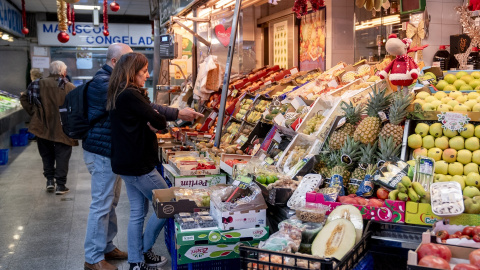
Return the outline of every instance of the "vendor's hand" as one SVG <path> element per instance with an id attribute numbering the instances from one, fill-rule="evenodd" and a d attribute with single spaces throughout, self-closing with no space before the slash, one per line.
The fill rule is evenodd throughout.
<path id="1" fill-rule="evenodd" d="M 203 114 L 196 112 L 191 108 L 187 108 L 179 110 L 178 117 L 180 119 L 186 121 L 192 121 L 196 119 L 196 118 L 203 117 Z"/>
<path id="2" fill-rule="evenodd" d="M 148 121 L 147 124 L 150 129 L 151 130 L 155 133 L 159 132 L 158 131 L 157 129 L 152 126 L 151 125 Z"/>

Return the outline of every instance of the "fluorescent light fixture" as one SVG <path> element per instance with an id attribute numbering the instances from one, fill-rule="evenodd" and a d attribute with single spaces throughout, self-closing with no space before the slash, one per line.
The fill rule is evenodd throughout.
<path id="1" fill-rule="evenodd" d="M 235 3 L 235 1 L 233 0 L 222 0 L 218 1 L 215 5 L 216 8 L 222 8 L 224 5 L 229 4 Z"/>
<path id="2" fill-rule="evenodd" d="M 100 6 L 88 5 L 74 5 L 74 9 L 79 10 L 93 10 L 95 9 L 100 10 L 101 7 Z"/>
<path id="3" fill-rule="evenodd" d="M 94 9 L 93 12 L 93 25 L 95 26 L 99 26 L 99 11 L 98 9 Z"/>
<path id="4" fill-rule="evenodd" d="M 8 40 L 9 39 L 9 35 L 5 33 L 5 34 L 2 35 L 2 39 L 4 40 Z"/>
<path id="5" fill-rule="evenodd" d="M 8 40 L 9 42 L 13 42 L 14 41 L 13 37 L 10 37 Z"/>
<path id="6" fill-rule="evenodd" d="M 211 13 L 211 9 L 210 8 L 206 8 L 208 9 L 205 9 L 199 12 L 198 16 L 197 17 L 201 18 L 210 13 Z"/>
<path id="7" fill-rule="evenodd" d="M 356 31 L 369 28 L 376 27 L 382 25 L 388 25 L 397 24 L 401 22 L 400 19 L 400 15 L 391 15 L 393 16 L 389 16 L 381 18 L 376 18 L 371 20 L 363 21 L 362 22 L 355 25 L 355 29 Z"/>

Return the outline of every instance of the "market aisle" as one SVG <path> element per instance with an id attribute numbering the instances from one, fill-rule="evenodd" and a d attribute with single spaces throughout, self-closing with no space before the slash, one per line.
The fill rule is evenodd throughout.
<path id="1" fill-rule="evenodd" d="M 71 160 L 67 183 L 70 192 L 61 196 L 45 192 L 45 180 L 42 174 L 42 163 L 38 151 L 36 142 L 30 142 L 28 146 L 10 149 L 9 164 L 0 167 L 0 269 L 20 270 L 25 269 L 52 270 L 83 269 L 84 259 L 84 252 L 83 248 L 90 197 L 90 176 L 83 161 L 83 152 L 81 147 L 74 147 Z M 123 185 L 121 198 L 117 210 L 119 231 L 114 243 L 122 250 L 127 250 L 127 230 L 129 211 L 129 204 L 125 187 Z M 164 244 L 163 230 L 154 249 L 159 254 L 168 257 L 169 263 L 164 269 L 170 269 L 170 259 Z M 125 261 L 113 262 L 120 270 L 127 269 L 129 264 Z M 154 213 L 152 207 L 150 213 Z"/>

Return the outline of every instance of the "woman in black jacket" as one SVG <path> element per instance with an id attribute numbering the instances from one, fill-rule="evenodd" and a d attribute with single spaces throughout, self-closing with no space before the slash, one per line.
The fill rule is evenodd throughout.
<path id="1" fill-rule="evenodd" d="M 167 184 L 155 168 L 158 163 L 158 144 L 156 136 L 152 130 L 161 130 L 166 128 L 166 117 L 151 107 L 144 84 L 149 77 L 148 68 L 148 59 L 141 53 L 129 53 L 122 56 L 113 69 L 109 84 L 107 104 L 107 109 L 110 113 L 112 132 L 112 150 L 111 163 L 113 172 L 120 175 L 125 183 L 130 203 L 130 218 L 128 228 L 128 261 L 130 265 L 130 269 L 141 270 L 164 265 L 166 261 L 165 257 L 155 255 L 152 250 L 153 245 L 163 227 L 165 220 L 152 215 L 143 231 L 144 221 L 148 211 L 149 204 L 152 200 L 152 189 L 167 189 Z M 189 112 L 194 119 L 199 113 Z"/>

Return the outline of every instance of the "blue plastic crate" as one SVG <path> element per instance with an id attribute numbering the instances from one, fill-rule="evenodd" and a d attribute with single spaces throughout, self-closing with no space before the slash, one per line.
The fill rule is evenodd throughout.
<path id="1" fill-rule="evenodd" d="M 27 134 L 28 132 L 28 128 L 22 128 L 19 130 L 19 134 Z"/>
<path id="2" fill-rule="evenodd" d="M 11 140 L 11 143 L 13 147 L 22 146 L 26 146 L 28 143 L 28 134 L 14 134 L 10 136 Z"/>
<path id="3" fill-rule="evenodd" d="M 4 165 L 8 163 L 8 157 L 9 149 L 0 149 L 0 165 Z"/>

